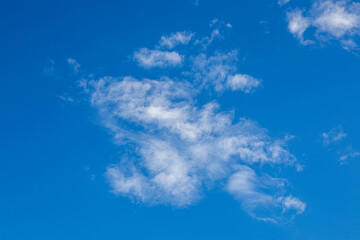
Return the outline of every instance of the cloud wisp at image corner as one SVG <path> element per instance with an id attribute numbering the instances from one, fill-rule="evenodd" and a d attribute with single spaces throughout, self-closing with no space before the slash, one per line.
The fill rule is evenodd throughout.
<path id="1" fill-rule="evenodd" d="M 306 9 L 292 8 L 287 11 L 288 30 L 304 45 L 323 45 L 329 42 L 334 41 L 339 42 L 342 47 L 346 50 L 353 51 L 357 51 L 359 50 L 357 41 L 360 35 L 360 3 L 356 1 L 342 0 L 317 0 L 313 2 L 312 6 Z"/>
<path id="2" fill-rule="evenodd" d="M 103 126 L 109 130 L 116 144 L 129 149 L 127 156 L 108 166 L 105 175 L 114 194 L 127 197 L 134 201 L 152 205 L 164 204 L 179 208 L 189 207 L 200 201 L 211 189 L 222 189 L 240 202 L 243 209 L 251 216 L 258 220 L 276 223 L 285 222 L 304 212 L 307 204 L 298 198 L 287 193 L 288 183 L 287 179 L 271 176 L 278 175 L 277 166 L 301 170 L 301 166 L 294 155 L 289 152 L 287 145 L 288 137 L 282 139 L 272 138 L 266 129 L 261 127 L 254 121 L 246 118 L 234 119 L 234 112 L 223 111 L 221 106 L 216 100 L 216 96 L 232 91 L 245 95 L 252 94 L 261 86 L 262 80 L 238 70 L 238 53 L 235 49 L 225 52 L 220 49 L 211 49 L 211 43 L 221 38 L 221 33 L 231 27 L 221 21 L 211 22 L 212 33 L 208 36 L 195 38 L 195 33 L 187 31 L 162 35 L 158 44 L 154 44 L 153 49 L 145 48 L 134 50 L 133 61 L 139 67 L 151 73 L 154 69 L 161 72 L 157 78 L 145 76 L 140 78 L 129 75 L 123 77 L 105 76 L 95 79 L 81 79 L 81 85 L 89 100 L 91 107 L 95 109 Z M 208 96 L 209 102 L 202 104 L 198 101 L 200 94 Z M 269 166 L 268 171 L 263 170 L 265 165 Z"/>

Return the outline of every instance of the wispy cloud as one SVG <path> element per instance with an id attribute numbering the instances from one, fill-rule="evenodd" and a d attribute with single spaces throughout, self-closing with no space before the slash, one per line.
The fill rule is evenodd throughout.
<path id="1" fill-rule="evenodd" d="M 236 75 L 230 76 L 228 77 L 226 81 L 226 86 L 232 90 L 240 90 L 246 93 L 248 93 L 259 86 L 260 85 L 260 81 L 257 79 L 250 76 L 246 74 L 234 74 Z"/>
<path id="2" fill-rule="evenodd" d="M 80 65 L 77 60 L 76 60 L 72 58 L 68 58 L 67 61 L 68 64 L 73 72 L 76 73 L 79 71 Z"/>
<path id="3" fill-rule="evenodd" d="M 282 215 L 288 214 L 292 219 L 295 215 L 304 213 L 307 205 L 299 199 L 290 195 L 288 196 L 275 196 L 278 194 L 284 189 L 286 182 L 284 179 L 277 178 L 273 178 L 268 175 L 258 176 L 252 168 L 245 166 L 235 166 L 237 171 L 230 176 L 227 185 L 227 191 L 235 197 L 241 200 L 244 209 L 251 215 L 257 219 L 263 221 L 269 221 L 275 223 L 282 220 Z M 273 213 L 270 218 L 267 213 L 264 214 L 264 209 L 270 209 Z"/>
<path id="4" fill-rule="evenodd" d="M 232 91 L 240 90 L 248 93 L 253 90 L 260 86 L 260 80 L 257 79 L 246 74 L 237 73 L 237 68 L 236 64 L 238 60 L 238 51 L 230 51 L 230 52 L 221 54 L 219 53 L 212 56 L 208 56 L 203 53 L 196 56 L 192 58 L 192 71 L 196 80 L 204 86 L 212 85 L 216 91 L 221 91 L 227 89 L 234 90 Z"/>
<path id="5" fill-rule="evenodd" d="M 351 147 L 350 145 L 344 152 L 340 154 L 339 161 L 341 165 L 342 163 L 342 165 L 347 163 L 347 160 L 352 158 L 356 158 L 360 156 L 360 152 L 356 151 L 354 151 Z"/>
<path id="6" fill-rule="evenodd" d="M 298 9 L 289 11 L 287 15 L 289 30 L 293 35 L 299 39 L 302 44 L 308 44 L 315 43 L 315 41 L 324 42 L 331 40 L 338 40 L 345 49 L 354 49 L 358 47 L 354 40 L 354 36 L 359 36 L 360 24 L 360 3 L 355 1 L 335 0 L 316 0 L 309 10 L 303 11 Z M 312 39 L 304 39 L 304 33 L 308 31 Z M 312 29 L 314 33 L 310 33 Z"/>
<path id="7" fill-rule="evenodd" d="M 63 101 L 68 102 L 74 102 L 74 99 L 72 97 L 64 95 L 59 95 L 61 96 L 57 96 Z"/>
<path id="8" fill-rule="evenodd" d="M 126 196 L 136 201 L 151 204 L 163 204 L 178 207 L 186 207 L 199 201 L 211 189 L 225 184 L 224 190 L 240 201 L 245 211 L 258 220 L 276 222 L 284 221 L 287 216 L 292 217 L 303 212 L 306 206 L 302 201 L 286 193 L 286 180 L 272 177 L 262 169 L 264 165 L 293 167 L 300 169 L 296 157 L 287 150 L 287 136 L 282 139 L 274 139 L 254 121 L 244 118 L 234 121 L 233 112 L 223 112 L 215 99 L 200 105 L 197 101 L 199 94 L 207 94 L 210 99 L 209 87 L 217 91 L 230 90 L 238 90 L 249 93 L 259 86 L 260 81 L 248 75 L 237 72 L 237 51 L 232 51 L 222 54 L 208 52 L 187 56 L 188 61 L 184 61 L 173 77 L 171 71 L 166 71 L 167 75 L 149 79 L 145 77 L 140 79 L 131 76 L 121 77 L 104 77 L 94 80 L 86 80 L 83 84 L 90 99 L 91 106 L 97 109 L 101 122 L 111 133 L 115 143 L 127 146 L 130 152 L 117 163 L 107 166 L 106 176 L 115 194 Z M 150 55 L 159 50 L 142 49 L 134 53 L 134 59 L 141 66 L 147 68 L 151 66 L 170 67 L 161 60 L 155 62 L 152 57 L 144 57 L 152 60 L 142 61 L 143 55 Z"/>
<path id="9" fill-rule="evenodd" d="M 290 0 L 278 0 L 278 4 L 281 6 L 286 4 L 290 2 Z"/>
<path id="10" fill-rule="evenodd" d="M 336 127 L 331 129 L 330 131 L 322 133 L 321 135 L 323 144 L 326 145 L 328 145 L 336 143 L 342 141 L 347 135 L 343 130 L 342 126 L 340 125 Z"/>
<path id="11" fill-rule="evenodd" d="M 159 45 L 160 43 L 160 47 L 169 48 L 167 49 L 172 49 L 177 46 L 180 45 L 184 45 L 188 44 L 193 37 L 195 35 L 191 32 L 188 32 L 185 31 L 181 32 L 173 33 L 169 35 L 163 35 L 160 40 Z"/>
<path id="12" fill-rule="evenodd" d="M 281 194 L 284 186 L 279 183 L 284 179 L 274 179 L 269 176 L 259 178 L 252 169 L 246 165 L 255 167 L 267 164 L 284 164 L 290 166 L 296 165 L 296 158 L 286 150 L 286 140 L 272 139 L 254 122 L 244 119 L 234 123 L 231 113 L 219 112 L 219 105 L 215 102 L 211 102 L 199 108 L 195 107 L 193 102 L 197 92 L 189 83 L 177 82 L 167 78 L 156 80 L 138 80 L 131 77 L 124 78 L 104 78 L 90 83 L 92 87 L 91 99 L 92 105 L 98 109 L 105 126 L 111 130 L 116 142 L 125 143 L 129 142 L 134 143 L 138 146 L 134 153 L 134 159 L 109 166 L 106 174 L 115 193 L 130 197 L 136 200 L 154 204 L 168 204 L 178 207 L 188 206 L 198 201 L 204 193 L 206 186 L 228 179 L 227 191 L 241 200 L 245 210 L 252 215 L 259 217 L 257 211 L 261 212 L 270 206 L 280 209 L 281 205 L 276 195 Z M 253 190 L 272 183 L 278 187 L 264 187 L 273 194 L 266 194 L 260 190 Z M 251 172 L 251 181 L 242 183 L 238 178 L 245 177 Z M 251 182 L 253 191 L 241 191 Z M 141 127 L 141 131 L 133 129 L 132 125 Z M 281 216 L 271 216 L 277 222 Z"/>
<path id="13" fill-rule="evenodd" d="M 224 36 L 223 35 L 224 30 L 232 28 L 232 24 L 228 23 L 226 23 L 223 21 L 216 18 L 212 20 L 211 19 L 209 27 L 210 26 L 213 29 L 210 35 L 211 36 L 205 36 L 200 39 L 196 39 L 195 41 L 195 45 L 200 45 L 205 49 L 211 45 L 216 39 L 220 39 Z"/>
<path id="14" fill-rule="evenodd" d="M 306 203 L 305 203 L 301 201 L 297 198 L 292 196 L 288 196 L 284 198 L 281 197 L 277 199 L 282 203 L 284 213 L 285 212 L 295 210 L 297 214 L 303 214 L 306 208 Z"/>
<path id="15" fill-rule="evenodd" d="M 291 33 L 303 44 L 305 45 L 313 43 L 313 41 L 309 40 L 304 40 L 304 36 L 303 35 L 306 30 L 307 30 L 311 23 L 309 19 L 303 16 L 303 14 L 301 10 L 296 10 L 287 13 L 288 24 L 288 28 Z"/>
<path id="16" fill-rule="evenodd" d="M 313 18 L 312 25 L 317 28 L 317 33 L 326 35 L 323 37 L 337 38 L 341 38 L 347 35 L 351 35 L 356 33 L 360 25 L 360 7 L 359 3 L 350 1 L 320 1 L 315 3 L 312 9 L 311 8 Z"/>
<path id="17" fill-rule="evenodd" d="M 344 132 L 342 126 L 340 125 L 336 127 L 331 129 L 330 131 L 322 133 L 321 136 L 323 145 L 331 149 L 332 150 L 334 147 L 337 151 L 338 159 L 341 165 L 342 165 L 348 162 L 346 161 L 351 158 L 355 158 L 359 156 L 360 156 L 360 152 L 354 151 L 351 146 L 351 145 L 347 147 L 344 151 L 344 146 L 338 146 L 348 135 L 348 134 Z"/>
<path id="18" fill-rule="evenodd" d="M 178 52 L 174 51 L 168 51 L 152 50 L 145 48 L 141 48 L 141 49 L 135 52 L 134 55 L 134 60 L 141 66 L 145 68 L 162 67 L 170 67 L 180 65 L 182 64 L 184 57 L 185 56 L 181 56 Z"/>

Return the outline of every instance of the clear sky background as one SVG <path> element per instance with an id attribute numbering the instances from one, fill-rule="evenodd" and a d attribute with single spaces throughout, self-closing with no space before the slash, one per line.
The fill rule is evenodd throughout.
<path id="1" fill-rule="evenodd" d="M 299 1 L 253 0 L 249 1 L 213 0 L 146 1 L 142 0 L 121 1 L 109 0 L 35 1 L 3 0 L 0 4 L 0 190 L 0 239 L 47 239 L 261 239 L 360 240 L 360 94 L 360 59 L 358 46 L 360 35 L 360 4 L 356 1 Z M 214 109 L 205 112 L 206 107 Z"/>

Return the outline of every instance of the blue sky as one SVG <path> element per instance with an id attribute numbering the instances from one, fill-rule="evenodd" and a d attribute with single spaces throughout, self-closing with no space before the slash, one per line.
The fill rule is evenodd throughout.
<path id="1" fill-rule="evenodd" d="M 241 1 L 219 0 L 143 1 L 12 1 L 0 1 L 0 104 L 2 112 L 0 138 L 0 239 L 265 239 L 354 240 L 360 238 L 360 140 L 359 54 L 360 22 L 360 3 L 356 1 L 322 0 L 305 1 L 293 0 Z"/>

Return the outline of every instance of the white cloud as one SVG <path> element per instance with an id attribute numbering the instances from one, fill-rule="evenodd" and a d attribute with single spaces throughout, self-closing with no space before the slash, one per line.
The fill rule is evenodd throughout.
<path id="1" fill-rule="evenodd" d="M 202 37 L 195 39 L 194 43 L 195 47 L 204 47 L 200 53 L 188 56 L 182 53 L 181 54 L 176 51 L 149 50 L 148 48 L 142 48 L 134 53 L 134 59 L 140 66 L 148 69 L 154 67 L 158 67 L 163 68 L 173 66 L 181 66 L 183 70 L 184 75 L 193 79 L 189 80 L 199 88 L 205 88 L 212 87 L 219 92 L 226 90 L 230 90 L 235 91 L 239 90 L 246 93 L 253 92 L 256 88 L 260 86 L 260 80 L 246 74 L 242 74 L 237 72 L 238 52 L 234 50 L 226 53 L 218 53 L 208 56 L 204 51 L 216 37 L 220 37 L 220 29 L 226 23 L 217 19 L 213 19 L 209 25 L 219 27 L 212 31 L 211 37 Z M 178 32 L 166 36 L 162 36 L 160 42 L 160 46 L 170 48 L 174 48 L 180 44 L 187 44 L 195 34 L 190 32 Z M 190 60 L 185 62 L 185 56 Z"/>
<path id="2" fill-rule="evenodd" d="M 303 202 L 297 198 L 296 198 L 291 195 L 284 198 L 280 198 L 277 200 L 280 200 L 283 206 L 283 211 L 295 210 L 297 214 L 301 214 L 305 211 L 306 207 L 306 203 Z"/>
<path id="3" fill-rule="evenodd" d="M 292 196 L 287 196 L 275 197 L 284 189 L 285 183 L 284 179 L 274 178 L 267 175 L 259 177 L 254 170 L 246 166 L 237 166 L 237 171 L 229 177 L 226 190 L 240 200 L 244 209 L 257 219 L 263 221 L 268 221 L 276 223 L 283 220 L 280 216 L 279 218 L 280 213 L 285 214 L 289 214 L 292 219 L 295 215 L 304 213 L 307 204 Z M 269 217 L 268 213 L 263 209 L 272 209 L 273 215 Z M 295 213 L 290 213 L 292 209 Z"/>
<path id="4" fill-rule="evenodd" d="M 303 35 L 310 25 L 310 21 L 308 18 L 304 17 L 302 11 L 300 10 L 296 10 L 287 13 L 288 24 L 288 28 L 291 33 L 297 38 L 298 38 L 301 43 L 305 45 L 313 43 L 309 40 L 304 40 L 304 36 Z"/>
<path id="5" fill-rule="evenodd" d="M 108 166 L 106 176 L 114 193 L 146 204 L 163 204 L 178 207 L 185 207 L 198 202 L 207 191 L 226 183 L 225 190 L 241 201 L 245 211 L 257 219 L 264 221 L 280 222 L 287 215 L 292 216 L 299 213 L 283 210 L 283 203 L 286 198 L 285 179 L 272 177 L 261 170 L 264 165 L 294 167 L 300 169 L 295 156 L 287 150 L 287 141 L 291 139 L 287 136 L 282 139 L 275 139 L 269 136 L 267 132 L 253 121 L 243 118 L 234 122 L 233 112 L 223 112 L 215 99 L 201 105 L 197 101 L 198 95 L 207 91 L 210 86 L 217 91 L 228 90 L 240 90 L 247 93 L 259 86 L 260 81 L 248 75 L 237 73 L 237 51 L 231 51 L 224 54 L 219 53 L 212 56 L 207 53 L 202 53 L 188 57 L 189 61 L 180 65 L 184 70 L 181 75 L 163 76 L 153 79 L 128 77 L 104 77 L 94 80 L 85 80 L 82 85 L 89 96 L 92 107 L 96 109 L 102 124 L 111 132 L 115 143 L 128 146 L 130 152 L 119 163 Z M 134 53 L 134 58 L 142 67 L 164 66 L 163 60 L 154 60 L 154 56 L 165 51 L 142 49 Z M 289 203 L 287 208 L 296 208 Z M 259 176 L 256 171 L 263 172 Z"/>
<path id="6" fill-rule="evenodd" d="M 288 12 L 288 23 L 289 31 L 300 40 L 302 44 L 314 43 L 312 40 L 304 40 L 303 34 L 309 29 L 313 29 L 314 31 L 313 38 L 322 42 L 329 40 L 339 40 L 342 46 L 346 49 L 353 49 L 357 47 L 357 45 L 354 41 L 353 37 L 360 34 L 360 3 L 354 1 L 336 0 L 317 0 L 308 11 L 305 12 L 305 17 L 301 10 L 297 10 Z"/>
<path id="7" fill-rule="evenodd" d="M 341 125 L 339 126 L 334 128 L 327 132 L 322 133 L 321 135 L 323 144 L 326 145 L 328 145 L 336 143 L 342 141 L 347 135 L 343 130 Z"/>
<path id="8" fill-rule="evenodd" d="M 76 60 L 72 58 L 68 58 L 67 61 L 68 64 L 71 68 L 73 72 L 77 73 L 79 71 L 80 65 L 77 61 L 78 60 Z"/>
<path id="9" fill-rule="evenodd" d="M 136 201 L 140 201 L 152 204 L 168 204 L 178 207 L 183 207 L 193 204 L 199 200 L 206 189 L 220 181 L 229 179 L 227 190 L 242 201 L 245 210 L 254 217 L 268 207 L 267 198 L 270 206 L 279 207 L 274 195 L 266 194 L 259 189 L 253 192 L 246 192 L 247 184 L 239 185 L 239 178 L 247 176 L 251 171 L 253 180 L 251 188 L 258 188 L 263 184 L 274 186 L 282 185 L 283 179 L 274 179 L 269 176 L 258 178 L 250 166 L 256 167 L 266 164 L 284 164 L 288 166 L 296 166 L 296 158 L 286 150 L 286 140 L 269 138 L 266 132 L 250 120 L 242 119 L 234 124 L 231 113 L 219 112 L 219 105 L 215 102 L 211 102 L 199 108 L 194 105 L 194 99 L 197 91 L 188 82 L 176 82 L 168 78 L 153 80 L 144 79 L 140 81 L 131 77 L 119 78 L 113 78 L 109 77 L 90 82 L 91 90 L 91 103 L 98 110 L 104 125 L 112 131 L 115 142 L 122 143 L 132 142 L 137 145 L 132 164 L 124 164 L 127 160 L 118 165 L 109 166 L 106 175 L 113 189 L 114 193 L 130 197 Z M 275 188 L 272 194 L 280 194 L 279 189 Z M 271 214 L 268 218 L 280 220 Z M 248 170 L 240 172 L 240 168 Z"/>
<path id="10" fill-rule="evenodd" d="M 145 177 L 138 173 L 134 167 L 130 168 L 126 168 L 122 167 L 122 168 L 116 165 L 110 165 L 107 169 L 106 176 L 110 183 L 115 194 L 125 194 L 129 196 L 135 196 L 141 201 L 146 201 L 148 198 L 148 188 Z M 128 172 L 125 174 L 125 170 Z"/>
<path id="11" fill-rule="evenodd" d="M 227 77 L 226 83 L 227 87 L 234 91 L 237 90 L 241 90 L 246 93 L 249 93 L 253 88 L 257 88 L 260 84 L 260 81 L 246 74 L 236 74 L 232 76 Z"/>
<path id="12" fill-rule="evenodd" d="M 210 46 L 213 41 L 218 38 L 221 38 L 222 36 L 219 29 L 217 28 L 213 30 L 210 36 L 203 37 L 201 40 L 197 40 L 196 39 L 195 44 L 201 44 L 204 49 L 205 47 L 205 49 L 209 46 Z"/>
<path id="13" fill-rule="evenodd" d="M 290 2 L 290 0 L 278 0 L 278 4 L 281 6 L 286 4 Z"/>
<path id="14" fill-rule="evenodd" d="M 355 40 L 349 39 L 342 39 L 340 42 L 342 47 L 346 50 L 351 50 L 356 49 L 358 45 L 353 41 Z"/>
<path id="15" fill-rule="evenodd" d="M 162 67 L 160 68 L 177 66 L 182 64 L 184 57 L 185 56 L 181 56 L 178 52 L 172 51 L 148 50 L 150 49 L 145 48 L 141 48 L 140 50 L 135 52 L 134 55 L 134 60 L 141 66 L 145 68 Z"/>
<path id="16" fill-rule="evenodd" d="M 220 19 L 215 18 L 211 20 L 209 26 L 211 27 L 215 25 L 216 24 L 221 24 L 219 23 L 223 21 L 218 20 Z"/>
<path id="17" fill-rule="evenodd" d="M 218 54 L 209 57 L 205 54 L 201 54 L 192 59 L 192 70 L 195 74 L 195 78 L 204 85 L 213 85 L 216 91 L 220 91 L 224 89 L 226 80 L 232 73 L 236 72 L 237 68 L 236 69 L 237 55 L 238 55 L 236 51 L 232 51 L 225 54 Z"/>
<path id="18" fill-rule="evenodd" d="M 160 47 L 164 47 L 169 49 L 173 49 L 175 47 L 179 45 L 185 45 L 189 43 L 192 38 L 193 38 L 194 34 L 190 32 L 183 31 L 183 32 L 172 33 L 170 36 L 164 35 L 161 37 L 160 42 Z"/>
<path id="19" fill-rule="evenodd" d="M 230 29 L 232 28 L 232 24 L 230 23 L 225 23 L 224 21 L 214 18 L 216 19 L 211 20 L 209 26 L 213 29 L 210 35 L 211 36 L 206 36 L 200 39 L 197 39 L 194 41 L 195 45 L 200 45 L 205 49 L 209 47 L 213 42 L 214 40 L 223 38 L 223 34 L 224 30 Z"/>
<path id="20" fill-rule="evenodd" d="M 339 160 L 340 164 L 345 164 L 347 160 L 351 158 L 355 158 L 360 156 L 360 152 L 355 151 L 354 152 L 350 146 L 349 146 L 344 153 L 340 155 Z"/>
<path id="21" fill-rule="evenodd" d="M 258 207 L 271 205 L 275 205 L 276 199 L 271 195 L 265 193 L 260 190 L 262 183 L 259 178 L 256 174 L 254 170 L 246 166 L 238 166 L 238 171 L 231 175 L 228 180 L 227 187 L 228 192 L 236 197 L 241 199 L 242 203 L 246 209 L 250 209 L 252 211 Z M 280 180 L 270 178 L 270 180 L 274 180 L 272 185 L 278 185 L 282 186 L 283 182 Z M 262 187 L 266 188 L 269 186 L 264 186 Z"/>
<path id="22" fill-rule="evenodd" d="M 328 37 L 340 38 L 347 34 L 351 35 L 358 31 L 360 24 L 360 7 L 359 3 L 348 1 L 320 1 L 315 3 L 312 9 L 313 21 L 312 25 L 317 28 L 317 32 L 320 34 L 325 34 L 330 36 Z"/>
<path id="23" fill-rule="evenodd" d="M 233 90 L 233 91 L 240 90 L 247 93 L 258 87 L 260 84 L 260 80 L 257 79 L 246 74 L 241 74 L 237 73 L 237 68 L 236 64 L 238 60 L 237 59 L 238 54 L 237 51 L 231 51 L 224 54 L 218 54 L 209 57 L 205 54 L 201 54 L 193 58 L 192 65 L 192 70 L 194 73 L 195 79 L 197 79 L 203 86 L 212 85 L 216 91 L 222 91 L 226 89 Z"/>
<path id="24" fill-rule="evenodd" d="M 60 99 L 66 102 L 74 102 L 74 99 L 72 97 L 64 95 L 62 95 L 57 97 L 61 98 Z"/>
<path id="25" fill-rule="evenodd" d="M 331 147 L 330 150 L 332 150 L 332 148 L 338 149 L 337 153 L 338 157 L 338 160 L 342 165 L 346 163 L 348 159 L 353 158 L 360 156 L 360 152 L 359 152 L 352 150 L 351 145 L 346 148 L 344 151 L 344 147 L 338 144 L 341 142 L 347 137 L 347 133 L 344 132 L 342 126 L 340 125 L 334 128 L 333 128 L 329 131 L 321 134 L 322 142 L 326 147 Z"/>

